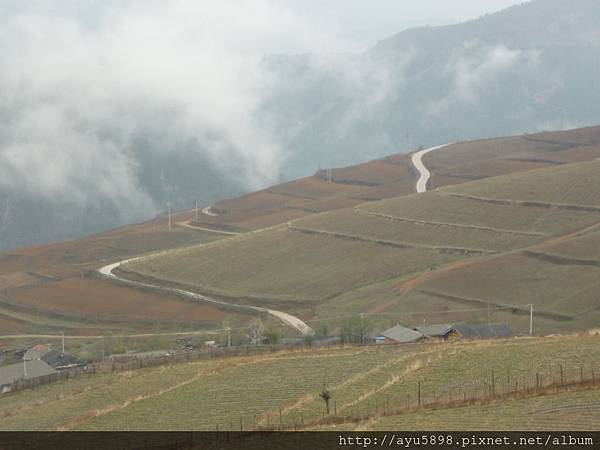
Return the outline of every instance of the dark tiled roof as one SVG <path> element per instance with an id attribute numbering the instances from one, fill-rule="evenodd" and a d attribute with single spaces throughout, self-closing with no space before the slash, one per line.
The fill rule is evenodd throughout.
<path id="1" fill-rule="evenodd" d="M 418 331 L 427 336 L 431 336 L 436 337 L 445 336 L 454 330 L 453 325 L 449 324 L 434 324 L 430 325 L 424 325 L 413 328 Z"/>
<path id="2" fill-rule="evenodd" d="M 44 354 L 40 359 L 45 362 L 49 365 L 54 368 L 69 366 L 79 364 L 81 364 L 81 362 L 77 357 L 64 353 L 54 350 L 50 350 Z"/>
<path id="3" fill-rule="evenodd" d="M 419 340 L 425 336 L 421 333 L 402 326 L 399 324 L 381 333 L 381 336 L 400 343 L 406 343 L 415 342 Z"/>

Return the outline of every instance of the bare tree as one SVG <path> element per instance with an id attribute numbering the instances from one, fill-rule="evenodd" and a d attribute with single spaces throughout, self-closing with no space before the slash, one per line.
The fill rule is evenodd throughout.
<path id="1" fill-rule="evenodd" d="M 319 393 L 319 395 L 324 402 L 325 402 L 326 410 L 327 414 L 330 414 L 330 401 L 332 397 L 332 395 L 330 391 L 326 389 L 326 384 L 324 381 L 322 390 Z"/>
<path id="2" fill-rule="evenodd" d="M 257 345 L 262 342 L 263 338 L 264 330 L 264 325 L 261 319 L 255 319 L 250 322 L 249 329 L 248 337 L 252 345 Z"/>

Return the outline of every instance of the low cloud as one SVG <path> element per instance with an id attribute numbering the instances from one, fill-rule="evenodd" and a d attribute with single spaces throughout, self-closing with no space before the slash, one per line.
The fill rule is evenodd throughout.
<path id="1" fill-rule="evenodd" d="M 158 154 L 184 158 L 190 153 L 200 154 L 213 167 L 236 178 L 247 189 L 255 189 L 277 180 L 285 149 L 273 129 L 258 120 L 256 112 L 275 81 L 261 63 L 262 54 L 289 49 L 300 51 L 345 51 L 334 31 L 314 28 L 308 20 L 274 0 L 244 0 L 232 2 L 180 0 L 176 1 L 87 2 L 84 9 L 79 2 L 4 2 L 0 10 L 0 189 L 82 204 L 98 199 L 111 202 L 126 214 L 147 215 L 158 207 L 140 179 L 140 166 L 147 155 Z"/>

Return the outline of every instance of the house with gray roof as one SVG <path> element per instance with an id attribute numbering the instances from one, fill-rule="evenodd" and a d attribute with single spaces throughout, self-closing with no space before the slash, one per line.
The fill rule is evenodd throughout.
<path id="1" fill-rule="evenodd" d="M 446 340 L 451 337 L 457 335 L 457 332 L 452 324 L 433 324 L 431 325 L 423 325 L 414 327 L 413 330 L 417 331 L 423 334 L 428 337 L 432 337 Z"/>
<path id="2" fill-rule="evenodd" d="M 376 337 L 376 342 L 384 344 L 411 343 L 420 341 L 426 337 L 423 333 L 402 326 L 398 324 L 397 325 L 380 333 L 380 335 Z"/>
<path id="3" fill-rule="evenodd" d="M 76 357 L 50 348 L 49 345 L 40 344 L 28 349 L 23 356 L 23 360 L 28 361 L 35 361 L 39 360 L 43 361 L 53 368 L 59 370 L 67 369 L 77 367 L 84 364 Z"/>
<path id="4" fill-rule="evenodd" d="M 0 393 L 10 392 L 12 385 L 20 380 L 32 380 L 58 372 L 42 360 L 36 360 L 30 361 L 24 360 L 21 362 L 6 366 L 0 367 Z"/>

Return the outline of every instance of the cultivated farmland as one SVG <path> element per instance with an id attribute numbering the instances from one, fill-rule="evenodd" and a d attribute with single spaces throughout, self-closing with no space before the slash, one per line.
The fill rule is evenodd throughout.
<path id="1" fill-rule="evenodd" d="M 464 407 L 376 418 L 368 423 L 368 428 L 373 431 L 402 429 L 407 431 L 434 430 L 456 431 L 469 430 L 477 431 L 510 430 L 539 431 L 555 429 L 561 429 L 573 431 L 583 431 L 596 430 L 600 421 L 600 390 L 566 393 L 540 397 Z"/>
<path id="2" fill-rule="evenodd" d="M 268 300 L 288 302 L 287 307 L 293 308 L 307 302 L 312 303 L 370 283 L 397 277 L 405 273 L 415 272 L 456 259 L 455 255 L 428 249 L 405 248 L 364 240 L 338 238 L 323 234 L 301 232 L 283 226 L 249 235 L 226 239 L 212 244 L 159 255 L 126 264 L 124 269 L 190 286 L 203 291 L 242 298 L 252 297 L 254 301 Z"/>
<path id="3" fill-rule="evenodd" d="M 468 409 L 486 411 L 490 406 L 506 408 L 508 412 L 522 404 L 547 405 L 559 409 L 577 405 L 578 411 L 586 417 L 595 410 L 594 400 L 587 408 L 581 399 L 596 399 L 597 386 L 588 383 L 585 391 L 567 394 L 555 393 L 546 387 L 567 385 L 576 390 L 579 379 L 591 380 L 591 369 L 600 370 L 599 336 L 581 336 L 517 339 L 486 342 L 458 342 L 396 346 L 378 346 L 317 349 L 210 360 L 90 376 L 5 395 L 0 406 L 0 429 L 23 430 L 75 429 L 80 430 L 228 430 L 293 427 L 320 428 L 323 424 L 336 423 L 340 429 L 385 427 L 386 421 L 391 424 L 416 421 L 420 417 L 442 417 L 456 410 L 457 426 L 464 425 L 469 417 Z M 417 396 L 420 384 L 421 405 L 430 409 L 411 419 L 411 414 L 380 418 L 381 414 L 394 411 L 409 412 L 418 409 Z M 484 403 L 462 408 L 459 402 L 465 395 Z M 319 393 L 326 388 L 331 394 L 329 415 Z M 527 400 L 511 400 L 501 395 L 517 390 Z M 558 430 L 568 422 L 542 423 Z M 492 377 L 497 400 L 489 398 Z M 537 383 L 545 396 L 532 390 Z M 431 412 L 436 398 L 439 410 Z"/>

